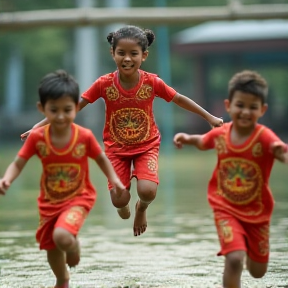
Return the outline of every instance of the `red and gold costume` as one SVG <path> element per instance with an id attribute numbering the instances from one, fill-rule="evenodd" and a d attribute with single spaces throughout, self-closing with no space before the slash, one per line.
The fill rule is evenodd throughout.
<path id="1" fill-rule="evenodd" d="M 118 71 L 104 75 L 97 79 L 87 91 L 82 94 L 82 97 L 91 103 L 100 98 L 104 99 L 106 107 L 105 127 L 103 133 L 103 139 L 105 146 L 105 151 L 124 185 L 129 186 L 130 182 L 131 161 L 133 160 L 135 169 L 133 175 L 138 178 L 154 181 L 158 183 L 158 155 L 161 137 L 153 115 L 153 102 L 155 97 L 161 97 L 169 103 L 176 94 L 175 90 L 164 83 L 157 75 L 139 70 L 139 81 L 137 85 L 131 89 L 126 90 L 120 86 Z M 124 166 L 123 159 L 128 164 Z M 146 157 L 143 154 L 147 153 L 150 155 Z M 138 156 L 142 157 L 141 162 Z M 138 161 L 134 162 L 137 157 Z"/>
<path id="2" fill-rule="evenodd" d="M 67 229 L 73 234 L 77 234 L 87 215 L 95 203 L 96 197 L 96 191 L 89 179 L 88 157 L 95 159 L 102 151 L 101 147 L 93 135 L 91 131 L 75 124 L 72 124 L 72 134 L 71 139 L 67 145 L 61 149 L 53 147 L 49 134 L 50 130 L 50 124 L 33 130 L 18 153 L 18 156 L 27 160 L 35 154 L 39 157 L 42 163 L 43 172 L 41 177 L 40 192 L 38 199 L 38 205 L 40 217 L 40 224 L 36 236 L 37 240 L 40 244 L 40 249 L 51 249 L 55 247 L 52 238 L 53 229 L 57 226 Z M 59 220 L 60 215 L 65 212 L 66 217 L 60 222 Z"/>
<path id="3" fill-rule="evenodd" d="M 258 123 L 253 133 L 243 144 L 235 146 L 230 142 L 231 134 L 232 122 L 226 123 L 221 127 L 213 129 L 203 136 L 203 143 L 205 148 L 210 149 L 215 148 L 217 152 L 218 160 L 208 187 L 208 200 L 215 213 L 215 220 L 222 248 L 220 255 L 236 250 L 247 250 L 243 235 L 250 246 L 251 251 L 249 255 L 253 261 L 268 262 L 269 246 L 269 225 L 273 209 L 274 203 L 273 197 L 269 187 L 269 179 L 274 160 L 274 154 L 272 153 L 271 146 L 274 142 L 281 141 L 270 129 Z M 243 241 L 236 236 L 242 234 Z M 258 227 L 256 232 L 254 227 Z"/>

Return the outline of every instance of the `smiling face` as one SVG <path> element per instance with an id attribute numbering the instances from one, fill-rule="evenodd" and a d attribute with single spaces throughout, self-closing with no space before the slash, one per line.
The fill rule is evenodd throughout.
<path id="1" fill-rule="evenodd" d="M 54 100 L 55 99 L 50 99 L 46 101 L 44 108 L 39 102 L 38 105 L 38 109 L 44 114 L 51 125 L 51 128 L 56 132 L 61 133 L 61 132 L 65 133 L 70 127 L 76 116 L 78 107 L 77 106 L 71 96 L 64 96 Z"/>
<path id="2" fill-rule="evenodd" d="M 268 107 L 267 104 L 263 104 L 260 98 L 252 94 L 239 91 L 235 91 L 231 101 L 230 102 L 227 98 L 224 103 L 225 103 L 226 110 L 229 114 L 233 122 L 233 126 L 239 131 L 250 131 L 254 129 L 256 125 L 259 118 L 263 116 L 266 111 Z"/>
<path id="3" fill-rule="evenodd" d="M 138 80 L 138 70 L 142 63 L 146 59 L 148 55 L 148 51 L 143 52 L 141 47 L 136 40 L 128 38 L 124 38 L 119 40 L 116 47 L 114 51 L 111 48 L 111 53 L 119 71 L 121 80 L 128 80 L 134 81 L 137 76 Z"/>

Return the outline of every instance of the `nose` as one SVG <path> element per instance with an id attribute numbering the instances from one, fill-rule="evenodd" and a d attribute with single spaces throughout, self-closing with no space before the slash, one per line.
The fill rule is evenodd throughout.
<path id="1" fill-rule="evenodd" d="M 64 119 L 65 115 L 64 117 L 64 113 L 58 113 L 57 115 L 57 119 L 60 120 Z"/>
<path id="2" fill-rule="evenodd" d="M 250 114 L 250 109 L 246 108 L 245 107 L 242 111 L 242 113 L 246 115 Z"/>
<path id="3" fill-rule="evenodd" d="M 124 60 L 125 61 L 130 61 L 131 59 L 129 55 L 127 55 L 129 54 L 125 55 Z"/>

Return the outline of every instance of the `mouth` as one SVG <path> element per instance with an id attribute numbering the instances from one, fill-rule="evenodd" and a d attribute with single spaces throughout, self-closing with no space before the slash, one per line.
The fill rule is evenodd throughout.
<path id="1" fill-rule="evenodd" d="M 135 66 L 133 65 L 128 65 L 130 66 L 126 65 L 122 65 L 122 67 L 124 70 L 128 70 L 133 68 Z"/>

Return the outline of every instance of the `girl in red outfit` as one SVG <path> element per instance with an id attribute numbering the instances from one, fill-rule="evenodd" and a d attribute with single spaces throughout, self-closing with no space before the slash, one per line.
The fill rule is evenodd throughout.
<path id="1" fill-rule="evenodd" d="M 65 263 L 72 267 L 78 264 L 80 260 L 80 252 L 79 243 L 76 237 L 96 199 L 96 191 L 89 180 L 88 157 L 94 159 L 110 182 L 118 197 L 126 189 L 114 171 L 113 167 L 90 130 L 81 127 L 73 123 L 78 109 L 79 87 L 75 80 L 64 71 L 56 71 L 45 76 L 40 83 L 38 108 L 46 117 L 50 124 L 33 130 L 18 153 L 17 157 L 9 166 L 0 182 L 0 194 L 4 195 L 11 184 L 19 175 L 28 160 L 35 154 L 39 157 L 42 163 L 43 171 L 41 179 L 40 194 L 38 198 L 38 204 L 40 219 L 40 224 L 36 234 L 36 238 L 40 248 L 46 250 L 49 264 L 56 278 L 56 288 L 69 288 L 69 274 Z"/>
<path id="2" fill-rule="evenodd" d="M 172 101 L 179 106 L 204 118 L 212 126 L 222 126 L 223 120 L 213 116 L 189 98 L 178 93 L 166 84 L 157 75 L 140 70 L 141 63 L 148 58 L 148 47 L 153 43 L 155 36 L 151 30 L 143 30 L 134 26 L 128 26 L 108 34 L 107 39 L 111 46 L 110 50 L 117 67 L 116 71 L 98 78 L 87 91 L 83 93 L 80 103 L 80 109 L 84 108 L 87 104 L 92 103 L 100 98 L 104 99 L 106 106 L 106 115 L 103 139 L 105 146 L 105 152 L 112 163 L 116 172 L 127 189 L 121 198 L 116 199 L 112 183 L 108 183 L 112 201 L 122 219 L 130 218 L 129 200 L 130 196 L 129 190 L 132 176 L 137 178 L 137 190 L 139 198 L 136 204 L 134 224 L 134 235 L 137 236 L 145 232 L 147 226 L 146 215 L 147 206 L 155 199 L 158 183 L 158 158 L 160 143 L 160 134 L 153 115 L 153 102 L 155 97 L 159 97 L 168 102 Z M 44 120 L 34 127 L 48 123 Z"/>
<path id="3" fill-rule="evenodd" d="M 247 255 L 247 268 L 253 277 L 260 278 L 266 273 L 269 255 L 269 228 L 274 202 L 269 186 L 269 179 L 274 159 L 288 164 L 287 145 L 280 140 L 270 129 L 257 123 L 258 119 L 263 116 L 267 109 L 266 99 L 268 88 L 265 80 L 257 73 L 250 71 L 244 71 L 235 75 L 229 83 L 229 98 L 225 100 L 225 107 L 233 122 L 225 123 L 221 128 L 216 128 L 204 135 L 190 135 L 183 133 L 175 134 L 174 141 L 176 147 L 181 148 L 184 144 L 193 145 L 201 150 L 216 149 L 219 158 L 208 187 L 208 201 L 213 210 L 215 222 L 222 250 L 217 255 L 225 255 L 225 265 L 223 279 L 224 288 L 240 288 L 240 281 L 245 255 Z"/>

